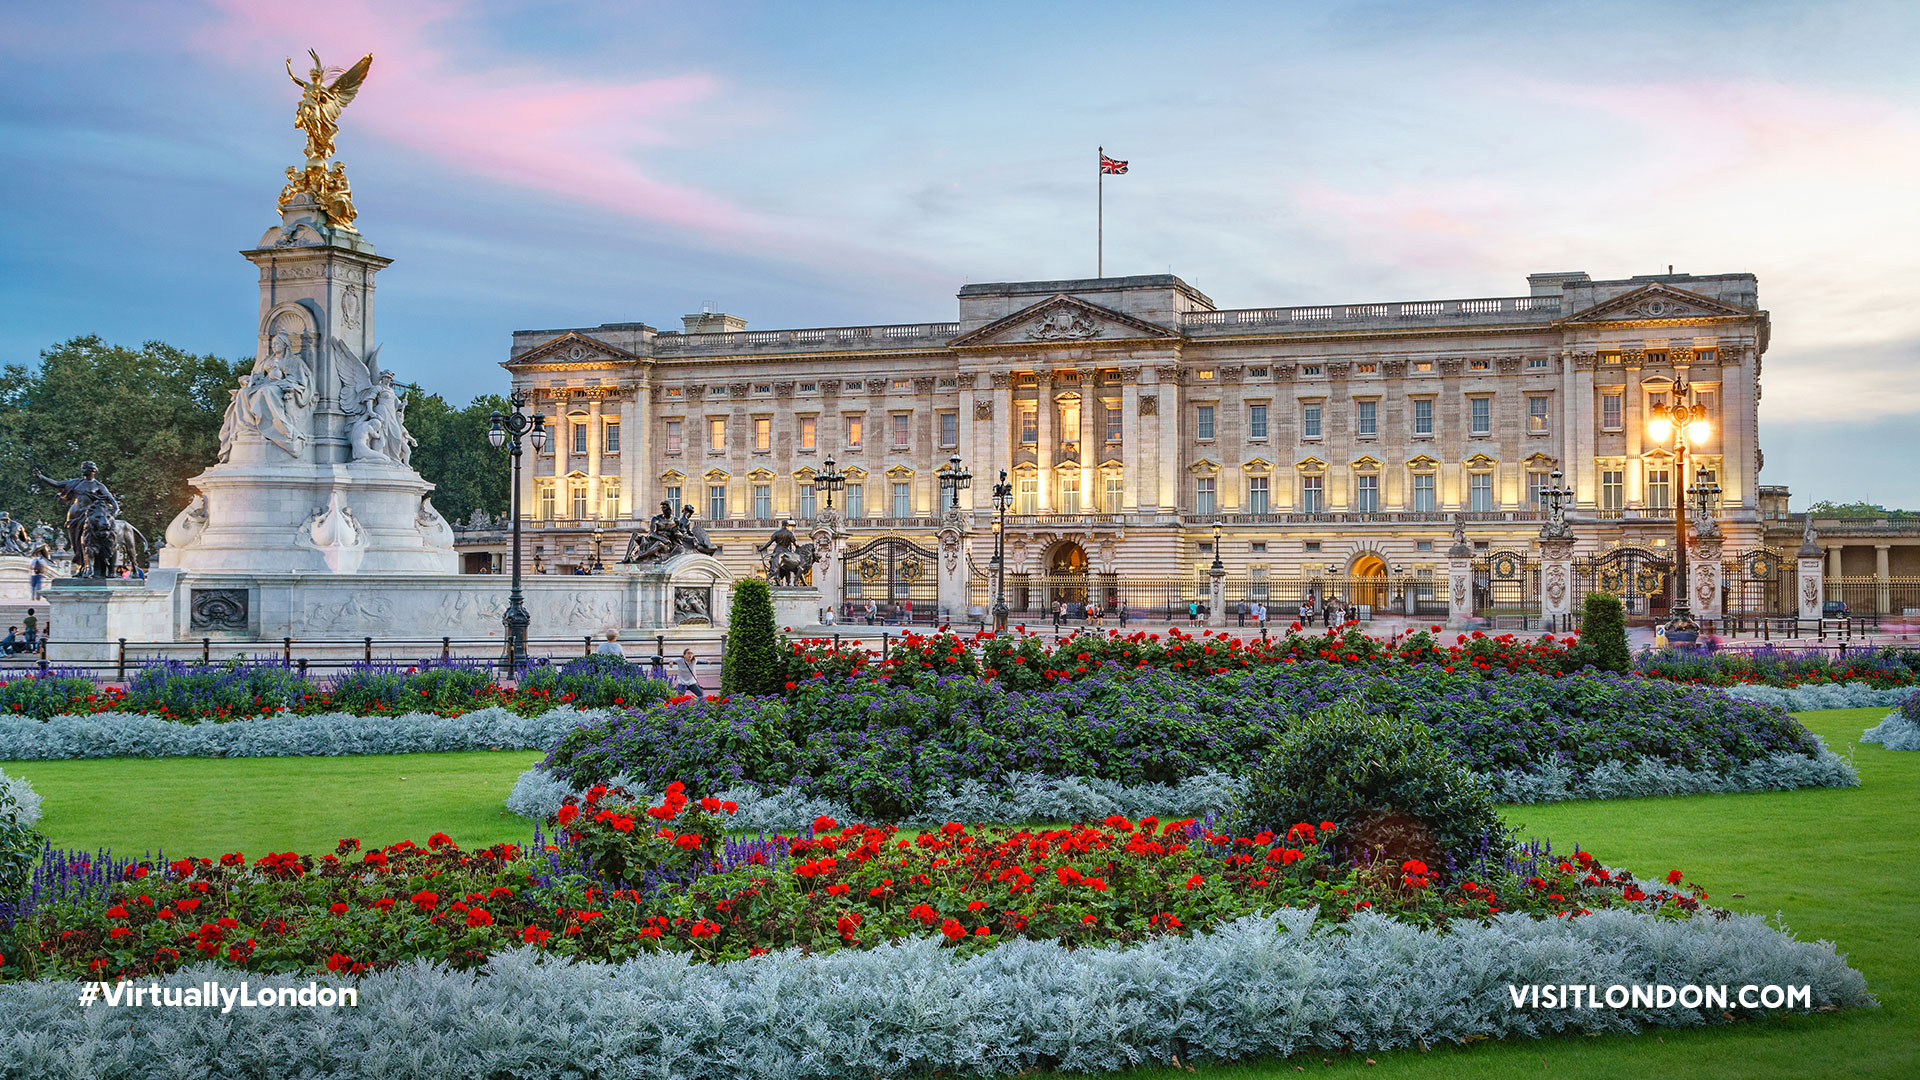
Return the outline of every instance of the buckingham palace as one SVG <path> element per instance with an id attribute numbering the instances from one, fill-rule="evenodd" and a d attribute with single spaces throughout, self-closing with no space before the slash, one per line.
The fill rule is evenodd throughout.
<path id="1" fill-rule="evenodd" d="M 1663 612 L 1677 508 L 1718 520 L 1735 586 L 1771 590 L 1766 553 L 1757 501 L 1759 372 L 1771 329 L 1752 274 L 1654 274 L 1610 281 L 1563 271 L 1530 275 L 1522 296 L 1224 310 L 1175 275 L 965 285 L 954 322 L 753 330 L 741 315 L 702 311 L 671 331 L 640 322 L 516 332 L 505 368 L 555 434 L 521 479 L 526 555 L 548 574 L 609 565 L 661 501 L 691 505 L 736 575 L 758 573 L 754 549 L 784 518 L 837 550 L 824 591 L 842 612 L 868 603 L 933 615 L 937 560 L 964 560 L 965 606 L 978 617 L 1003 520 L 1007 602 L 1026 618 L 1064 602 L 1163 611 L 1202 596 L 1217 554 L 1233 599 L 1259 598 L 1285 611 L 1309 594 L 1414 614 L 1443 606 L 1453 528 L 1461 521 L 1477 561 L 1476 607 L 1526 609 L 1539 584 L 1530 579 L 1546 490 L 1561 488 L 1591 586 L 1622 593 L 1640 614 Z M 1694 408 L 1686 470 L 1647 422 L 1680 392 Z M 503 534 L 473 529 L 462 537 L 469 571 L 498 567 Z M 973 481 L 959 493 L 940 480 L 956 459 Z"/>

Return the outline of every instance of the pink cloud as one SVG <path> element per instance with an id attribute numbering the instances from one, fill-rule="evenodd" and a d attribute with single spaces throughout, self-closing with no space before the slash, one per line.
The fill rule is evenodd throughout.
<path id="1" fill-rule="evenodd" d="M 328 65 L 346 67 L 367 51 L 375 56 L 366 86 L 346 114 L 338 157 L 350 162 L 356 128 L 494 181 L 527 188 L 630 216 L 706 233 L 739 233 L 751 226 L 746 213 L 712 194 L 657 179 L 643 167 L 642 151 L 682 143 L 696 126 L 692 108 L 716 93 L 717 81 L 702 73 L 596 84 L 517 62 L 499 62 L 481 45 L 458 46 L 467 6 L 457 0 L 387 3 L 347 0 L 325 5 L 325 19 L 312 19 L 315 7 L 297 0 L 213 0 L 224 20 L 204 29 L 193 44 L 233 64 L 261 65 L 314 46 Z M 293 66 L 304 77 L 309 60 L 297 54 Z M 289 124 L 295 90 L 286 85 Z"/>

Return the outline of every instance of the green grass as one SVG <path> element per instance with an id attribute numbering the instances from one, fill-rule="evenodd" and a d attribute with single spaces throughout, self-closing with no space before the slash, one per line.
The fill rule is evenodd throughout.
<path id="1" fill-rule="evenodd" d="M 1827 1076 L 1920 1077 L 1920 859 L 1920 755 L 1856 744 L 1859 733 L 1889 711 L 1881 708 L 1802 714 L 1802 719 L 1842 754 L 1855 753 L 1862 788 L 1510 807 L 1507 815 L 1529 835 L 1549 837 L 1560 851 L 1579 843 L 1611 863 L 1653 878 L 1677 867 L 1711 891 L 1711 903 L 1781 917 L 1798 937 L 1834 940 L 1866 978 L 1884 1007 L 1702 1030 L 1659 1030 L 1639 1036 L 1513 1041 L 1375 1055 L 1311 1057 L 1236 1067 L 1140 1070 L 1129 1077 L 1182 1075 L 1231 1080 L 1349 1072 L 1381 1077 L 1537 1077 L 1613 1079 L 1640 1074 L 1670 1080 Z M 466 847 L 527 838 L 531 829 L 500 805 L 513 780 L 537 755 L 485 752 L 346 758 L 200 760 L 190 759 L 5 763 L 6 772 L 28 776 L 46 801 L 42 829 L 59 845 L 137 853 L 159 844 L 174 855 L 285 850 L 324 852 L 345 835 L 373 844 L 445 831 Z"/>
<path id="2" fill-rule="evenodd" d="M 503 841 L 524 842 L 531 837 L 531 824 L 504 811 L 504 801 L 516 777 L 542 755 L 525 751 L 473 752 L 302 758 L 184 758 L 6 762 L 7 774 L 26 776 L 43 799 L 43 818 L 37 827 L 57 846 L 93 850 L 104 845 L 123 856 L 159 848 L 172 857 L 213 857 L 236 850 L 254 857 L 272 852 L 330 853 L 341 838 L 354 837 L 371 847 L 408 839 L 423 843 L 433 832 L 444 832 L 468 850 Z"/>

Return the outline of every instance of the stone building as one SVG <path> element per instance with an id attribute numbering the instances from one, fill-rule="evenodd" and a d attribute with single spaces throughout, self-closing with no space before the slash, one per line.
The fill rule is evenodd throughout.
<path id="1" fill-rule="evenodd" d="M 944 606 L 984 607 L 994 543 L 992 484 L 1004 470 L 1013 492 L 1005 516 L 1008 601 L 1017 614 L 1064 601 L 1163 609 L 1204 595 L 1216 521 L 1231 600 L 1255 598 L 1289 611 L 1308 593 L 1394 610 L 1443 609 L 1450 528 L 1459 515 L 1479 559 L 1480 605 L 1519 610 L 1536 601 L 1540 494 L 1557 468 L 1573 493 L 1570 514 L 1592 580 L 1659 612 L 1674 532 L 1673 508 L 1693 481 L 1647 433 L 1647 413 L 1688 382 L 1711 417 L 1711 432 L 1692 460 L 1720 489 L 1714 502 L 1729 559 L 1763 544 L 1757 499 L 1759 374 L 1770 326 L 1752 274 L 1664 274 L 1598 281 L 1578 272 L 1532 274 L 1526 296 L 1226 310 L 1174 275 L 966 285 L 955 322 L 754 331 L 734 314 L 689 314 L 678 332 L 636 322 L 515 333 L 505 368 L 558 429 L 522 480 L 530 551 L 550 573 L 593 561 L 596 525 L 609 564 L 661 499 L 692 504 L 736 574 L 755 571 L 753 546 L 789 516 L 841 555 L 818 584 L 844 604 L 932 612 L 942 540 L 964 552 L 963 597 Z M 973 479 L 949 522 L 938 471 L 956 454 Z M 462 536 L 469 570 L 498 563 L 503 534 L 479 530 Z M 816 480 L 830 459 L 846 480 L 830 516 Z"/>

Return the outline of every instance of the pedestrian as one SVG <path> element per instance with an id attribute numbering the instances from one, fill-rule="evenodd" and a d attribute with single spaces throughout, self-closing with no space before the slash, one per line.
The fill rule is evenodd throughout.
<path id="1" fill-rule="evenodd" d="M 36 602 L 42 599 L 42 589 L 44 581 L 51 568 L 47 558 L 48 550 L 43 544 L 34 554 L 30 564 L 30 580 L 31 600 Z"/>
<path id="2" fill-rule="evenodd" d="M 35 612 L 30 608 L 26 611 L 23 622 L 25 642 L 30 650 L 38 643 L 39 625 Z"/>
<path id="3" fill-rule="evenodd" d="M 877 603 L 872 599 L 868 599 L 865 606 L 866 623 L 870 626 L 875 625 L 877 614 Z"/>
<path id="4" fill-rule="evenodd" d="M 1239 601 L 1237 609 L 1237 625 L 1243 628 L 1246 626 L 1249 609 L 1249 605 L 1247 600 L 1243 598 Z"/>
<path id="5" fill-rule="evenodd" d="M 695 670 L 695 654 L 692 648 L 688 647 L 682 653 L 675 667 L 675 688 L 679 693 L 702 697 L 704 692 Z"/>
<path id="6" fill-rule="evenodd" d="M 1333 626 L 1334 603 L 1330 600 L 1322 603 L 1322 612 L 1321 610 L 1323 625 L 1326 629 L 1331 629 Z"/>
<path id="7" fill-rule="evenodd" d="M 1119 627 L 1122 629 L 1126 628 L 1129 613 L 1127 603 L 1122 599 L 1117 606 L 1117 614 Z"/>
<path id="8" fill-rule="evenodd" d="M 1255 612 L 1256 620 L 1260 629 L 1265 630 L 1267 626 L 1267 608 L 1265 602 L 1260 602 L 1255 605 Z"/>
<path id="9" fill-rule="evenodd" d="M 1065 601 L 1059 601 L 1054 608 L 1052 612 L 1052 626 L 1057 633 L 1061 628 L 1065 617 Z"/>
<path id="10" fill-rule="evenodd" d="M 903 623 L 910 625 L 913 623 L 913 603 L 910 598 L 903 601 Z"/>
<path id="11" fill-rule="evenodd" d="M 12 655 L 25 650 L 18 636 L 18 626 L 10 624 L 4 637 L 0 639 L 0 655 Z"/>
<path id="12" fill-rule="evenodd" d="M 1197 600 L 1191 600 L 1189 604 L 1189 626 L 1194 624 L 1198 621 L 1199 608 L 1199 604 Z"/>
<path id="13" fill-rule="evenodd" d="M 604 632 L 604 639 L 595 649 L 596 654 L 616 656 L 624 659 L 624 652 L 617 639 L 617 630 L 609 629 Z"/>

